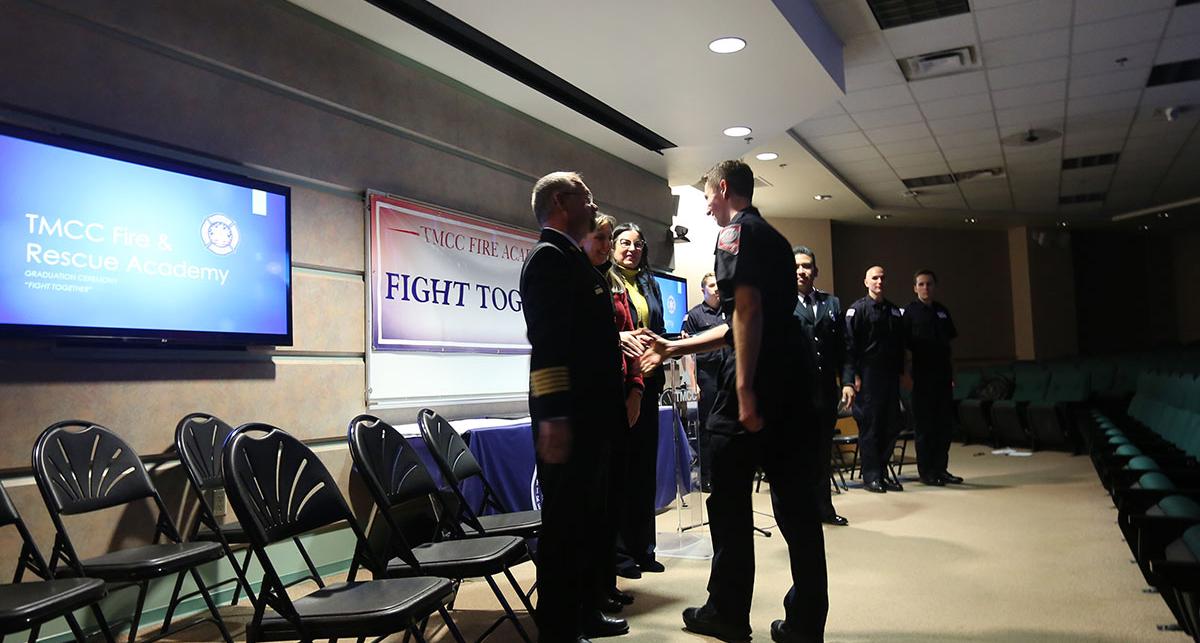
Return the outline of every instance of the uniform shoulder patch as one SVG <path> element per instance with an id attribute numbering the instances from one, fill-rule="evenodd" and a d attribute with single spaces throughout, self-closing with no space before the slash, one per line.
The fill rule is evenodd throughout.
<path id="1" fill-rule="evenodd" d="M 740 246 L 740 240 L 741 224 L 733 224 L 723 228 L 718 238 L 717 247 L 721 250 L 737 256 Z"/>
<path id="2" fill-rule="evenodd" d="M 852 307 L 848 308 L 845 312 L 845 316 L 848 318 L 852 317 L 855 315 L 856 309 Z"/>

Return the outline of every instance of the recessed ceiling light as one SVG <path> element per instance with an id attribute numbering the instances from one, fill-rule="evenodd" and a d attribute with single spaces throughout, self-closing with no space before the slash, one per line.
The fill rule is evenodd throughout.
<path id="1" fill-rule="evenodd" d="M 726 136 L 733 137 L 743 137 L 749 135 L 752 131 L 751 127 L 741 126 L 734 126 L 725 129 L 723 132 Z"/>
<path id="2" fill-rule="evenodd" d="M 915 198 L 919 196 L 919 192 L 912 190 L 908 190 L 901 193 L 901 196 L 908 198 Z"/>
<path id="3" fill-rule="evenodd" d="M 819 201 L 823 201 L 827 200 L 832 199 L 832 196 L 827 194 L 818 194 L 813 196 L 814 200 Z"/>
<path id="4" fill-rule="evenodd" d="M 737 52 L 745 48 L 746 44 L 745 40 L 737 37 L 721 37 L 709 43 L 708 47 L 712 52 L 720 54 L 728 54 Z"/>
<path id="5" fill-rule="evenodd" d="M 878 220 L 886 220 L 890 218 L 892 216 L 889 214 L 878 214 L 874 216 Z"/>
<path id="6" fill-rule="evenodd" d="M 780 156 L 776 153 L 772 152 L 765 152 L 756 155 L 756 158 L 761 161 L 771 161 L 776 159 Z"/>
<path id="7" fill-rule="evenodd" d="M 964 218 L 964 222 L 970 224 L 974 224 L 977 222 L 976 218 L 972 217 L 966 217 L 968 218 Z"/>
<path id="8" fill-rule="evenodd" d="M 1069 222 L 1065 221 L 1058 221 L 1058 226 L 1062 228 L 1065 228 L 1069 227 Z"/>
<path id="9" fill-rule="evenodd" d="M 1139 231 L 1148 231 L 1150 230 L 1150 226 L 1145 224 L 1143 224 L 1138 226 Z"/>
<path id="10" fill-rule="evenodd" d="M 1168 219 L 1170 216 L 1169 212 L 1161 212 L 1157 214 L 1157 218 L 1162 219 Z"/>

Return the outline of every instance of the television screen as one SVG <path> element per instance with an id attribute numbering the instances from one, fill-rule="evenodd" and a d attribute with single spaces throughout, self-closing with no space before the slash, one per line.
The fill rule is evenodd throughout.
<path id="1" fill-rule="evenodd" d="M 679 336 L 688 311 L 687 300 L 687 283 L 685 278 L 663 272 L 655 271 L 654 277 L 660 288 L 663 300 L 665 331 L 668 336 Z"/>
<path id="2" fill-rule="evenodd" d="M 290 188 L 134 152 L 0 125 L 0 334 L 78 337 L 149 338 L 203 343 L 291 345 Z"/>

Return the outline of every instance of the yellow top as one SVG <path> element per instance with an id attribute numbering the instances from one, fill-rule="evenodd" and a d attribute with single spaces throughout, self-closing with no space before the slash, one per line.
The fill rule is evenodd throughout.
<path id="1" fill-rule="evenodd" d="M 649 311 L 647 299 L 640 291 L 638 282 L 636 280 L 637 270 L 629 270 L 620 266 L 616 266 L 619 275 L 624 283 L 630 302 L 636 311 L 638 320 L 638 327 L 642 328 L 647 326 L 649 319 Z"/>

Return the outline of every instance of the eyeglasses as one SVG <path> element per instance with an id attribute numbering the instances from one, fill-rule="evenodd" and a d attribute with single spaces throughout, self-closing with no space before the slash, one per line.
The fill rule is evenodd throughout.
<path id="1" fill-rule="evenodd" d="M 628 239 L 621 239 L 616 244 L 622 248 L 633 248 L 637 250 L 643 250 L 647 246 L 643 240 L 631 241 Z"/>
<path id="2" fill-rule="evenodd" d="M 585 205 L 591 206 L 596 204 L 595 203 L 591 194 L 587 192 L 579 192 L 571 191 L 569 192 L 561 192 L 557 194 L 570 195 L 575 195 L 585 197 Z"/>

